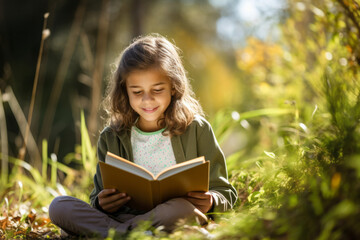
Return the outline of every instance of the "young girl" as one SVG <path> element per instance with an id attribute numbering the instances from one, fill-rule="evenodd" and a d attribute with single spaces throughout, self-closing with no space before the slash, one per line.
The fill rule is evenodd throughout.
<path id="1" fill-rule="evenodd" d="M 156 174 L 164 168 L 201 156 L 210 161 L 210 179 L 208 192 L 189 192 L 186 196 L 172 199 L 157 206 L 149 212 L 142 212 L 127 206 L 127 202 L 132 198 L 125 193 L 119 192 L 115 189 L 104 189 L 98 164 L 94 180 L 95 187 L 90 196 L 91 206 L 81 200 L 68 196 L 61 196 L 54 199 L 49 208 L 49 214 L 52 221 L 68 234 L 77 235 L 86 235 L 97 234 L 106 237 L 110 228 L 121 234 L 135 228 L 140 221 L 151 221 L 154 227 L 162 226 L 167 231 L 173 230 L 177 221 L 184 218 L 196 218 L 201 225 L 207 222 L 206 213 L 230 210 L 238 197 L 236 191 L 228 181 L 225 159 L 209 123 L 202 117 L 203 113 L 200 104 L 194 99 L 192 91 L 176 47 L 164 37 L 157 35 L 150 35 L 137 39 L 123 51 L 118 67 L 113 78 L 105 104 L 108 115 L 108 126 L 101 132 L 98 142 L 98 161 L 104 161 L 107 151 L 111 152 L 142 166 Z"/>

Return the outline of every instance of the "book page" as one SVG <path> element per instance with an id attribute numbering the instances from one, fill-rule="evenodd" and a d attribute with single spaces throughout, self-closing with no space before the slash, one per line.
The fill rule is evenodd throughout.
<path id="1" fill-rule="evenodd" d="M 108 152 L 105 159 L 105 163 L 121 169 L 128 172 L 144 178 L 150 180 L 154 180 L 154 178 L 153 174 L 146 169 L 127 160 L 120 158 L 120 157 Z"/>
<path id="2" fill-rule="evenodd" d="M 166 178 L 168 177 L 184 171 L 191 168 L 195 167 L 195 166 L 203 164 L 205 161 L 204 157 L 200 157 L 198 158 L 181 163 L 167 168 L 162 171 L 157 175 L 155 179 L 157 180 L 161 180 Z"/>
<path id="3" fill-rule="evenodd" d="M 181 197 L 185 196 L 188 192 L 195 191 L 201 191 L 205 192 L 209 190 L 209 161 L 206 162 L 183 171 L 178 174 L 172 175 L 160 181 L 155 181 L 159 183 L 159 190 L 158 190 L 160 197 L 156 203 L 163 202 L 175 197 Z"/>

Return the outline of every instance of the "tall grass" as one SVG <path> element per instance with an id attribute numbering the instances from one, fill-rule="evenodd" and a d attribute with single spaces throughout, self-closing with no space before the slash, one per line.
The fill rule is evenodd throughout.
<path id="1" fill-rule="evenodd" d="M 58 161 L 57 157 L 54 153 L 48 154 L 47 141 L 43 139 L 42 150 L 42 167 L 39 169 L 18 158 L 8 156 L 9 163 L 11 164 L 11 171 L 7 179 L 8 185 L 0 184 L 0 190 L 1 218 L 0 234 L 6 238 L 22 238 L 28 236 L 27 234 L 41 232 L 36 226 L 29 226 L 27 220 L 30 215 L 36 217 L 32 212 L 37 212 L 37 216 L 44 216 L 41 224 L 48 226 L 49 222 L 47 216 L 47 207 L 55 196 L 72 194 L 71 195 L 88 202 L 89 192 L 92 186 L 92 178 L 96 168 L 96 153 L 95 148 L 91 145 L 89 136 L 87 129 L 83 112 L 81 114 L 81 131 L 82 140 L 81 145 L 75 148 L 75 152 L 67 156 L 67 160 L 74 161 L 76 165 L 72 167 Z M 44 238 L 57 236 L 49 233 L 49 234 L 44 233 Z M 57 234 L 56 228 L 50 224 L 50 230 Z M 0 153 L 1 163 L 5 159 L 4 154 Z M 75 153 L 80 148 L 80 153 Z M 6 176 L 2 174 L 2 179 Z M 13 226 L 8 226 L 12 222 Z M 60 178 L 59 176 L 65 176 Z"/>
<path id="2" fill-rule="evenodd" d="M 31 98 L 29 111 L 28 115 L 26 128 L 23 145 L 19 152 L 19 158 L 23 160 L 24 160 L 26 153 L 26 147 L 30 130 L 35 101 L 36 92 L 38 83 L 40 68 L 42 57 L 44 43 L 45 39 L 49 36 L 50 32 L 46 27 L 47 27 L 47 22 L 49 14 L 50 13 L 45 13 L 44 16 L 44 21 L 43 25 L 41 41 L 38 56 L 35 75 L 34 80 L 32 94 Z M 35 164 L 35 162 L 32 163 Z"/>
<path id="3" fill-rule="evenodd" d="M 8 181 L 8 143 L 7 130 L 5 113 L 3 105 L 3 97 L 0 89 L 0 152 L 2 152 L 3 156 L 3 158 L 1 162 L 1 183 L 0 185 L 2 185 L 6 186 Z"/>
<path id="4" fill-rule="evenodd" d="M 319 110 L 307 124 L 307 131 L 302 134 L 299 141 L 285 141 L 284 146 L 273 150 L 271 154 L 265 152 L 263 157 L 254 161 L 253 168 L 248 165 L 244 169 L 242 164 L 238 165 L 237 173 L 233 175 L 233 181 L 240 191 L 240 199 L 245 203 L 241 205 L 238 213 L 219 233 L 220 239 L 264 238 L 287 239 L 356 239 L 360 237 L 360 232 L 357 226 L 357 218 L 360 212 L 359 201 L 359 154 L 360 150 L 359 137 L 359 120 L 360 89 L 357 80 L 343 81 L 352 74 L 336 66 L 331 66 L 331 75 L 325 68 L 323 80 L 322 97 L 319 101 Z M 287 132 L 285 138 L 299 137 L 296 132 Z"/>
<path id="5" fill-rule="evenodd" d="M 49 101 L 48 101 L 46 109 L 44 116 L 44 123 L 42 126 L 40 133 L 40 139 L 45 139 L 49 137 L 50 133 L 51 126 L 52 126 L 55 113 L 62 90 L 71 59 L 74 53 L 77 41 L 79 36 L 81 32 L 81 28 L 83 20 L 85 15 L 86 5 L 86 1 L 81 1 L 76 10 L 75 14 L 75 18 L 72 24 L 68 38 L 66 42 L 61 60 L 57 70 Z"/>
<path id="6" fill-rule="evenodd" d="M 358 220 L 360 213 L 360 81 L 358 73 L 358 21 L 354 21 L 356 11 L 351 11 L 350 18 L 346 18 L 346 11 L 359 9 L 356 4 L 348 4 L 342 1 L 323 1 L 317 8 L 312 2 L 294 3 L 297 7 L 304 7 L 302 11 L 296 10 L 281 29 L 285 39 L 281 43 L 291 57 L 269 55 L 269 63 L 274 57 L 274 67 L 262 66 L 263 62 L 250 69 L 242 68 L 255 84 L 270 82 L 270 90 L 283 89 L 277 93 L 260 91 L 256 93 L 265 106 L 277 106 L 280 100 L 267 103 L 269 97 L 283 99 L 294 97 L 285 108 L 266 108 L 242 113 L 232 109 L 219 112 L 210 120 L 220 144 L 224 144 L 235 133 L 240 133 L 246 144 L 226 158 L 231 183 L 238 189 L 239 200 L 231 212 L 224 214 L 214 214 L 217 223 L 204 228 L 184 224 L 170 235 L 150 228 L 152 235 L 148 235 L 149 225 L 128 234 L 129 239 L 299 239 L 360 239 Z M 87 202 L 96 163 L 96 149 L 91 143 L 82 111 L 80 124 L 81 144 L 74 147 L 74 151 L 58 161 L 57 156 L 48 151 L 47 141 L 43 140 L 41 158 L 30 132 L 27 146 L 31 159 L 42 159 L 41 167 L 37 168 L 18 158 L 8 156 L 5 141 L 6 121 L 1 121 L 1 140 L 2 182 L 0 189 L 1 218 L 0 233 L 7 238 L 25 238 L 29 228 L 22 225 L 30 218 L 33 208 L 39 208 L 38 212 L 46 213 L 46 207 L 54 196 L 70 194 Z M 75 44 L 84 12 L 84 7 L 80 4 L 54 85 L 61 87 Z M 0 96 L 0 119 L 5 119 L 1 109 L 3 100 L 8 102 L 25 139 L 26 131 L 30 127 L 12 91 L 8 87 L 5 98 Z M 53 95 L 48 107 L 46 121 L 42 132 L 46 132 L 51 124 L 58 96 Z M 20 216 L 20 224 L 14 229 L 3 229 L 4 220 L 10 215 Z M 336 6 L 336 2 L 344 6 L 345 12 L 339 11 Z M 324 52 L 332 54 L 332 61 L 323 57 Z M 296 26 L 302 26 L 304 22 L 311 27 L 303 29 L 298 30 Z M 107 239 L 116 239 L 112 231 Z M 339 64 L 341 59 L 349 65 Z M 309 35 L 300 37 L 300 32 Z M 9 164 L 11 171 L 6 173 Z"/>
<path id="7" fill-rule="evenodd" d="M 346 73 L 341 72 L 331 75 L 324 75 L 324 98 L 319 105 L 319 109 L 304 126 L 298 123 L 303 121 L 295 109 L 264 109 L 248 113 L 220 112 L 210 120 L 218 137 L 224 141 L 235 130 L 248 132 L 249 136 L 254 133 L 240 124 L 246 119 L 251 124 L 264 118 L 278 122 L 282 127 L 272 134 L 275 139 L 281 137 L 283 142 L 268 149 L 263 149 L 260 155 L 248 158 L 241 149 L 227 158 L 230 180 L 239 192 L 239 200 L 232 212 L 225 214 L 214 214 L 219 227 L 202 229 L 185 225 L 169 235 L 153 230 L 154 237 L 142 234 L 140 230 L 133 232 L 131 236 L 140 236 L 150 239 L 160 238 L 165 239 L 182 239 L 185 233 L 189 239 L 207 239 L 209 236 L 214 239 L 259 239 L 263 238 L 310 239 L 322 239 L 352 237 L 360 236 L 355 224 L 359 210 L 358 203 L 360 188 L 359 182 L 360 170 L 358 159 L 360 148 L 358 143 L 359 123 L 354 120 L 360 118 L 358 107 L 359 103 L 359 92 L 354 85 L 345 87 L 341 77 Z M 22 160 L 10 157 L 8 162 L 15 164 L 9 177 L 13 189 L 17 188 L 18 195 L 5 194 L 2 202 L 9 206 L 20 200 L 24 202 L 31 201 L 33 206 L 42 206 L 49 203 L 54 196 L 61 194 L 70 194 L 86 201 L 92 185 L 92 177 L 95 171 L 96 161 L 96 148 L 92 146 L 86 126 L 84 113 L 81 112 L 80 122 L 81 145 L 75 147 L 74 153 L 69 153 L 64 160 L 68 162 L 65 164 L 56 161 L 56 155 L 47 153 L 47 142 L 43 140 L 42 163 L 41 172 Z M 23 167 L 27 174 L 18 175 L 16 166 Z M 67 177 L 59 179 L 60 171 Z M 354 121 L 349 121 L 348 115 L 353 116 Z M 341 92 L 335 90 L 340 88 L 344 90 Z M 67 165 L 75 164 L 72 168 Z"/>
<path id="8" fill-rule="evenodd" d="M 97 160 L 96 155 L 96 148 L 91 143 L 88 131 L 86 126 L 84 113 L 81 112 L 80 122 L 81 142 L 81 146 L 76 146 L 73 153 L 69 153 L 64 159 L 65 164 L 57 161 L 57 156 L 53 153 L 49 155 L 47 145 L 47 141 L 43 139 L 42 148 L 42 166 L 40 170 L 20 159 L 12 157 L 9 158 L 10 163 L 13 164 L 12 170 L 10 176 L 10 191 L 4 189 L 0 192 L 5 192 L 4 199 L 10 199 L 10 205 L 18 203 L 20 200 L 24 202 L 31 202 L 33 208 L 47 206 L 54 197 L 60 195 L 70 194 L 87 202 L 92 185 L 92 178 L 94 173 Z M 233 129 L 239 126 L 239 119 L 234 119 L 231 114 L 227 115 L 222 112 L 220 112 L 210 121 L 214 123 L 214 130 L 219 134 L 219 137 L 228 135 Z M 291 114 L 289 110 L 279 110 L 273 114 L 268 110 L 264 109 L 253 114 L 245 113 L 246 119 L 257 118 L 261 116 Z M 254 188 L 250 192 L 248 198 L 253 200 L 258 198 L 257 194 L 259 190 L 254 180 L 259 178 L 254 175 L 249 174 L 247 176 L 252 183 L 247 183 L 246 188 Z M 234 172 L 232 180 L 234 184 L 238 189 L 243 188 L 238 178 L 242 179 L 244 175 L 240 176 L 238 172 Z M 21 194 L 21 198 L 12 194 L 19 184 L 20 183 L 25 194 Z M 234 165 L 241 163 L 237 157 L 230 157 L 228 163 Z M 26 170 L 25 175 L 18 171 L 20 168 Z M 219 125 L 214 122 L 222 123 L 227 122 L 227 125 Z M 233 166 L 232 170 L 239 169 Z M 61 178 L 58 176 L 66 176 Z M 44 211 L 43 209 L 38 211 Z"/>

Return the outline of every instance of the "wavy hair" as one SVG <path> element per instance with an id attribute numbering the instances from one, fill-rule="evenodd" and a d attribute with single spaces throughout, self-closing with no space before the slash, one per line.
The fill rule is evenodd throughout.
<path id="1" fill-rule="evenodd" d="M 196 115 L 203 115 L 203 111 L 201 106 L 195 98 L 180 57 L 178 48 L 164 37 L 157 34 L 153 34 L 137 38 L 121 53 L 119 63 L 108 87 L 107 94 L 103 104 L 107 114 L 107 124 L 117 131 L 124 129 L 130 129 L 134 124 L 139 115 L 134 111 L 130 105 L 129 98 L 126 87 L 126 79 L 133 71 L 146 70 L 156 68 L 162 70 L 171 81 L 171 86 L 174 91 L 170 104 L 164 113 L 164 118 L 159 120 L 159 126 L 165 128 L 164 135 L 181 135 L 191 123 L 194 119 Z"/>

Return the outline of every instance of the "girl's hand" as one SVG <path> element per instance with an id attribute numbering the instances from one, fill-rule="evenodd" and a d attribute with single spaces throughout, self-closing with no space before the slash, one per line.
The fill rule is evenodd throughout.
<path id="1" fill-rule="evenodd" d="M 210 192 L 189 192 L 185 198 L 187 200 L 190 202 L 203 213 L 207 213 L 211 208 L 213 204 L 213 198 Z"/>
<path id="2" fill-rule="evenodd" d="M 125 194 L 127 193 L 120 193 L 116 192 L 116 189 L 103 189 L 98 195 L 98 201 L 101 208 L 107 212 L 111 213 L 115 212 L 119 209 L 130 200 L 130 197 Z"/>

